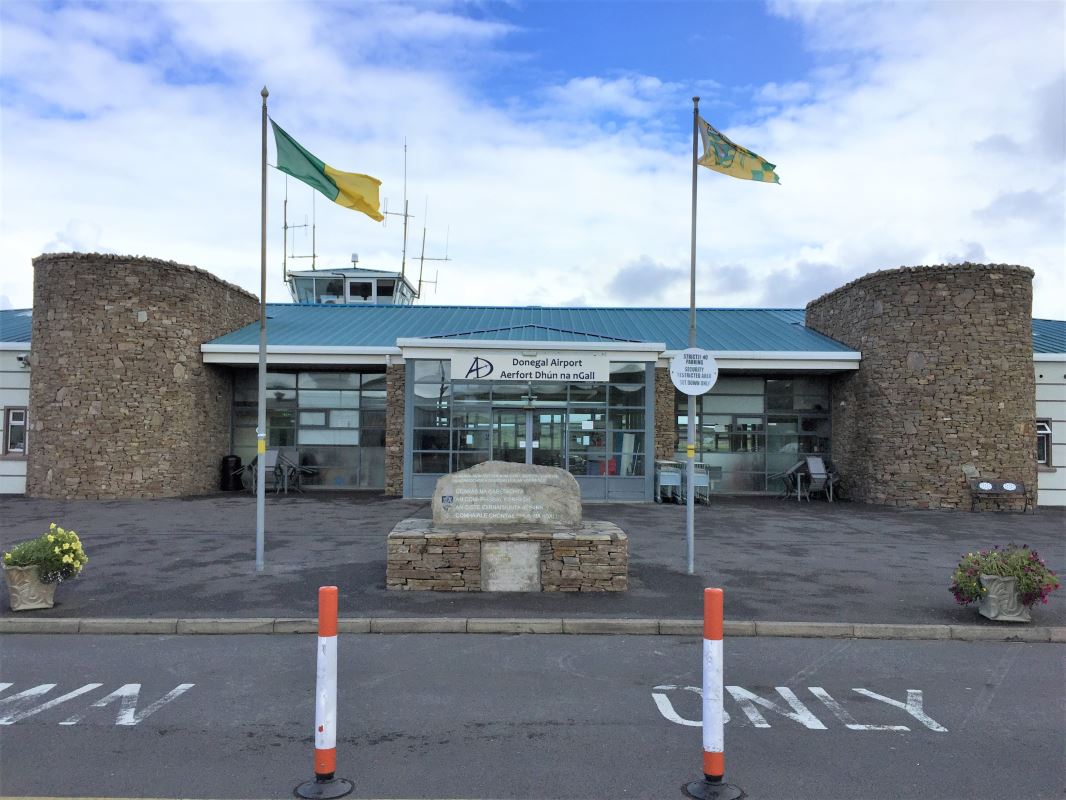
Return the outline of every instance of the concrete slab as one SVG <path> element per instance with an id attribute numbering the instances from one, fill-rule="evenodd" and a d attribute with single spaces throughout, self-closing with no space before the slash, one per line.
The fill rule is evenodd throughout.
<path id="1" fill-rule="evenodd" d="M 755 621 L 723 620 L 723 637 L 741 637 L 754 636 L 758 635 Z"/>
<path id="2" fill-rule="evenodd" d="M 176 633 L 181 634 L 221 634 L 225 635 L 244 634 L 269 634 L 273 632 L 274 618 L 207 618 L 203 619 L 178 619 Z"/>
<path id="3" fill-rule="evenodd" d="M 338 633 L 345 634 L 365 634 L 371 632 L 371 619 L 367 618 L 342 618 L 338 620 Z"/>
<path id="4" fill-rule="evenodd" d="M 854 638 L 877 639 L 951 639 L 950 625 L 900 625 L 873 623 L 854 623 Z"/>
<path id="5" fill-rule="evenodd" d="M 702 637 L 703 624 L 701 620 L 661 619 L 659 622 L 659 633 L 665 635 L 674 635 Z"/>
<path id="6" fill-rule="evenodd" d="M 504 619 L 482 618 L 472 618 L 467 621 L 466 631 L 470 633 L 559 634 L 563 633 L 563 619 L 526 619 L 510 618 Z"/>
<path id="7" fill-rule="evenodd" d="M 68 633 L 77 634 L 81 620 L 74 618 L 65 619 L 45 618 L 0 617 L 0 633 Z"/>
<path id="8" fill-rule="evenodd" d="M 429 633 L 466 633 L 466 619 L 448 618 L 374 618 L 370 620 L 370 632 L 386 634 Z"/>
<path id="9" fill-rule="evenodd" d="M 989 625 L 951 626 L 951 638 L 964 641 L 1006 641 L 1029 642 L 1051 642 L 1051 629 L 1047 627 L 1031 627 L 1025 624 L 1019 623 L 1012 626 L 1004 625 Z"/>
<path id="10" fill-rule="evenodd" d="M 563 619 L 563 633 L 572 634 L 611 634 L 654 635 L 659 633 L 659 620 L 655 619 Z"/>
<path id="11" fill-rule="evenodd" d="M 756 636 L 803 637 L 832 638 L 848 638 L 854 636 L 854 627 L 852 623 L 802 622 L 793 622 L 755 621 Z"/>
<path id="12" fill-rule="evenodd" d="M 177 634 L 177 619 L 144 618 L 112 618 L 110 619 L 82 619 L 78 633 L 89 634 Z"/>
<path id="13" fill-rule="evenodd" d="M 278 634 L 308 634 L 313 633 L 317 634 L 318 627 L 317 618 L 279 618 L 274 620 L 272 632 Z"/>

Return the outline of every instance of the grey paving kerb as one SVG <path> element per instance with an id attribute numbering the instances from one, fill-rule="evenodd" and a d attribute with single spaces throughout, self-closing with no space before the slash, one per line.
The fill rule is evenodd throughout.
<path id="1" fill-rule="evenodd" d="M 268 497 L 266 570 L 254 573 L 254 498 L 241 494 L 149 501 L 57 501 L 10 497 L 0 498 L 0 546 L 41 533 L 52 520 L 79 532 L 91 560 L 83 577 L 59 587 L 55 609 L 13 614 L 5 596 L 0 604 L 4 627 L 23 625 L 14 619 L 56 620 L 55 626 L 103 632 L 120 619 L 153 620 L 160 632 L 191 632 L 211 620 L 242 618 L 269 633 L 303 625 L 316 614 L 317 586 L 335 584 L 340 588 L 341 616 L 385 630 L 389 621 L 441 618 L 460 621 L 465 632 L 488 631 L 508 620 L 525 620 L 525 628 L 552 629 L 556 621 L 628 621 L 658 633 L 682 632 L 701 616 L 701 588 L 718 585 L 726 590 L 726 620 L 753 625 L 769 636 L 774 623 L 840 623 L 836 636 L 890 636 L 893 626 L 930 626 L 923 635 L 934 638 L 1023 637 L 1046 641 L 1066 622 L 1066 588 L 1053 594 L 1048 604 L 1034 606 L 1032 633 L 981 619 L 972 607 L 956 606 L 948 589 L 952 569 L 963 552 L 1013 541 L 1036 548 L 1058 574 L 1066 564 L 1066 512 L 1048 508 L 1033 514 L 904 511 L 847 503 L 798 503 L 786 500 L 721 498 L 696 509 L 696 576 L 685 575 L 684 508 L 649 504 L 589 504 L 584 517 L 614 522 L 630 535 L 630 590 L 623 593 L 451 594 L 385 591 L 386 534 L 403 518 L 429 516 L 428 503 L 363 493 Z M 966 626 L 973 633 L 956 633 L 949 626 Z"/>

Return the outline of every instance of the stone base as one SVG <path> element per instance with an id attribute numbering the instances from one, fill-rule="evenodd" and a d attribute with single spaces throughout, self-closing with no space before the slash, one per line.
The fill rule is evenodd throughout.
<path id="1" fill-rule="evenodd" d="M 588 521 L 576 526 L 556 526 L 542 523 L 487 526 L 434 525 L 429 519 L 408 519 L 400 522 L 389 534 L 386 575 L 388 589 L 452 591 L 552 591 L 575 592 L 624 591 L 628 588 L 628 537 L 617 525 L 601 521 Z"/>

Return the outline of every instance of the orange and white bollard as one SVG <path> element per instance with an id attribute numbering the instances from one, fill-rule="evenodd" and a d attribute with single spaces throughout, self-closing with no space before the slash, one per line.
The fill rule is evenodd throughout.
<path id="1" fill-rule="evenodd" d="M 722 781 L 725 773 L 723 696 L 724 692 L 723 667 L 723 637 L 724 599 L 723 590 L 716 588 L 706 588 L 704 594 L 702 697 L 703 780 L 689 783 L 684 787 L 687 795 L 702 800 L 736 800 L 745 796 L 740 788 Z"/>
<path id="2" fill-rule="evenodd" d="M 319 588 L 318 636 L 315 717 L 315 750 L 314 765 L 315 779 L 301 784 L 294 790 L 297 796 L 303 798 L 340 798 L 353 791 L 353 783 L 347 780 L 335 777 L 336 763 L 336 729 L 338 597 L 337 586 L 326 586 Z"/>

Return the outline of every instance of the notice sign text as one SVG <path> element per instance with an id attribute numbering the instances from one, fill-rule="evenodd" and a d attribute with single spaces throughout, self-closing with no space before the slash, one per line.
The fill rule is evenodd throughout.
<path id="1" fill-rule="evenodd" d="M 670 371 L 673 384 L 680 392 L 691 396 L 704 394 L 712 388 L 717 381 L 718 373 L 718 368 L 714 359 L 708 351 L 697 348 L 690 348 L 680 352 L 671 359 Z"/>

